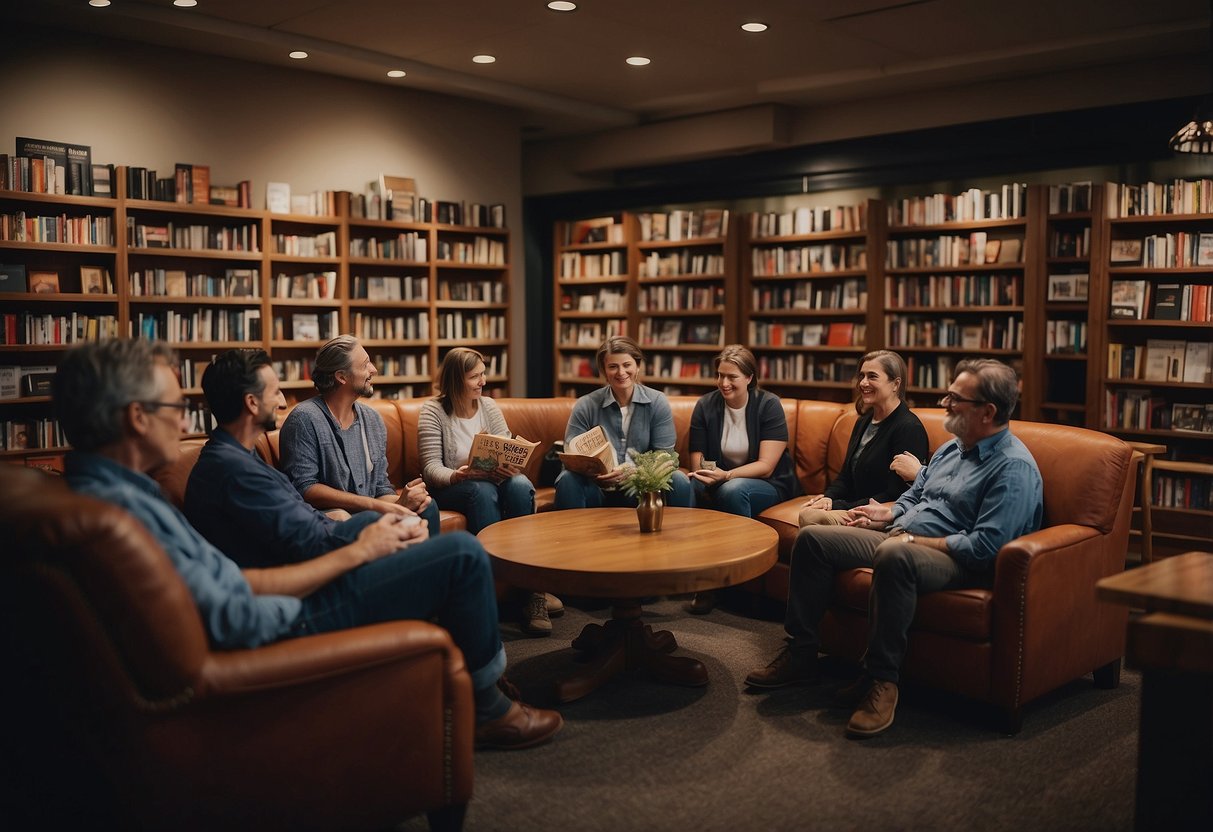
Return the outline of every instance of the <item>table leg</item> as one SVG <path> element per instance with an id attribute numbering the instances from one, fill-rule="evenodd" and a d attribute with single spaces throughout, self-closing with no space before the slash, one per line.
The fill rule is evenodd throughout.
<path id="1" fill-rule="evenodd" d="M 556 683 L 556 695 L 559 702 L 569 702 L 585 696 L 624 670 L 643 670 L 657 681 L 686 686 L 704 686 L 709 681 L 704 664 L 695 659 L 669 655 L 677 646 L 674 635 L 668 631 L 656 631 L 641 621 L 642 607 L 637 601 L 618 601 L 613 605 L 612 618 L 603 625 L 589 623 L 572 643 L 573 648 L 585 654 L 587 666 Z"/>

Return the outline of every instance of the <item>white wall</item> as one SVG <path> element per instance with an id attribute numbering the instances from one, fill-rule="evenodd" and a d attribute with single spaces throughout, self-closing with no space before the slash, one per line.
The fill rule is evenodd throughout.
<path id="1" fill-rule="evenodd" d="M 521 122 L 514 110 L 445 96 L 119 41 L 83 41 L 57 32 L 24 29 L 19 43 L 11 36 L 0 58 L 0 152 L 13 153 L 16 135 L 90 145 L 94 162 L 148 167 L 170 176 L 175 162 L 209 164 L 212 184 L 233 184 L 246 178 L 252 181 L 254 207 L 263 207 L 266 181 L 286 181 L 297 194 L 317 190 L 361 190 L 381 173 L 414 177 L 421 195 L 433 199 L 505 204 L 512 249 L 511 392 L 525 391 L 525 314 L 520 160 Z"/>

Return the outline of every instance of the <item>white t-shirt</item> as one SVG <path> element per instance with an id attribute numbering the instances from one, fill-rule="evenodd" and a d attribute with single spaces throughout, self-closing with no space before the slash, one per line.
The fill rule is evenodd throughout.
<path id="1" fill-rule="evenodd" d="M 622 419 L 622 435 L 626 444 L 629 431 L 630 423 L 633 413 L 634 412 L 630 404 L 626 406 L 620 406 L 620 410 Z"/>
<path id="2" fill-rule="evenodd" d="M 745 422 L 745 406 L 735 409 L 726 405 L 724 411 L 725 416 L 721 439 L 721 456 L 733 467 L 747 464 L 749 455 L 749 440 Z"/>
<path id="3" fill-rule="evenodd" d="M 451 417 L 451 431 L 452 441 L 446 449 L 444 462 L 448 468 L 459 468 L 467 463 L 473 440 L 476 434 L 485 432 L 483 409 L 478 407 L 474 416 L 469 418 Z"/>

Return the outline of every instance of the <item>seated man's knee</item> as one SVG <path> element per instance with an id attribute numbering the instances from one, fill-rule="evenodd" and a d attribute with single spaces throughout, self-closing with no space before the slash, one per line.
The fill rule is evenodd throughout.
<path id="1" fill-rule="evenodd" d="M 897 541 L 888 540 L 881 543 L 875 551 L 873 563 L 874 577 L 884 573 L 898 572 L 905 573 L 913 571 L 913 562 L 907 546 Z"/>

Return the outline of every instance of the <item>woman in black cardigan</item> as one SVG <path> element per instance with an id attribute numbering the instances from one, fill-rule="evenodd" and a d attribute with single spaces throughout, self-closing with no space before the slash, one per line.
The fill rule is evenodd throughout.
<path id="1" fill-rule="evenodd" d="M 871 500 L 881 503 L 895 501 L 908 487 L 910 483 L 894 470 L 894 457 L 899 457 L 896 467 L 912 481 L 929 454 L 928 438 L 924 427 L 905 402 L 906 365 L 901 356 L 892 351 L 878 350 L 865 354 L 856 378 L 856 410 L 861 414 L 852 431 L 845 459 L 837 478 L 830 483 L 823 494 L 811 496 L 803 505 L 799 518 L 800 526 L 815 524 L 843 525 L 849 509 L 866 504 Z"/>

